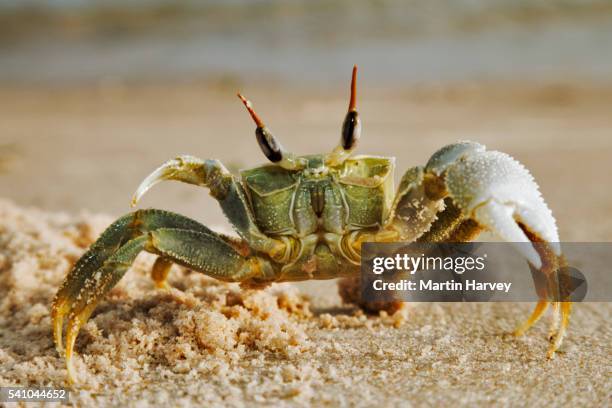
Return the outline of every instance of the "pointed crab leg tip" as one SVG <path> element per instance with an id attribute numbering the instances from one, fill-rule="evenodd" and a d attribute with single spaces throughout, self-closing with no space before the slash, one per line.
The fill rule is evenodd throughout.
<path id="1" fill-rule="evenodd" d="M 53 337 L 56 349 L 61 356 L 63 352 L 63 328 L 64 318 L 66 314 L 66 304 L 60 301 L 56 298 L 53 303 L 51 310 L 52 323 Z"/>
<path id="2" fill-rule="evenodd" d="M 67 344 L 65 352 L 65 359 L 67 374 L 67 380 L 68 384 L 72 385 L 76 382 L 75 371 L 73 360 L 72 346 L 68 343 L 68 338 L 67 340 Z"/>
<path id="3" fill-rule="evenodd" d="M 151 180 L 145 180 L 133 195 L 130 201 L 130 207 L 135 207 L 138 203 L 144 194 L 154 185 L 163 180 L 163 177 L 156 177 L 155 179 Z M 144 183 L 147 182 L 147 184 Z"/>
<path id="4" fill-rule="evenodd" d="M 54 321 L 53 324 L 53 332 L 55 347 L 60 356 L 63 352 L 63 335 L 62 331 L 63 327 L 63 321 Z"/>
<path id="5" fill-rule="evenodd" d="M 67 381 L 69 385 L 74 385 L 77 381 L 76 377 L 74 373 L 74 369 L 73 364 L 71 359 L 70 361 L 66 361 L 67 367 Z"/>

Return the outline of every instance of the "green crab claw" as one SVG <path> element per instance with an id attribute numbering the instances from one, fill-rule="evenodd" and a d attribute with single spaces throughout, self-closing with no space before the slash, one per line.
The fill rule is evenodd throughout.
<path id="1" fill-rule="evenodd" d="M 141 197 L 152 187 L 160 182 L 168 180 L 175 180 L 197 185 L 203 185 L 202 181 L 206 179 L 205 175 L 201 174 L 203 169 L 201 160 L 191 156 L 183 155 L 164 163 L 143 180 L 132 197 L 131 202 L 132 207 L 136 206 Z"/>

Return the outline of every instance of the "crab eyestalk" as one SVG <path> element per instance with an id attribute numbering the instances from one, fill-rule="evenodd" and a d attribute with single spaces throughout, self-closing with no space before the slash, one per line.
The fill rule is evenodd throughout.
<path id="1" fill-rule="evenodd" d="M 351 91 L 350 100 L 348 110 L 343 123 L 342 128 L 340 143 L 327 157 L 327 164 L 332 166 L 341 164 L 349 157 L 356 146 L 361 134 L 361 122 L 356 107 L 356 92 L 357 66 L 355 65 L 352 72 Z"/>
<path id="2" fill-rule="evenodd" d="M 272 162 L 288 170 L 295 170 L 304 168 L 306 164 L 304 160 L 291 153 L 285 151 L 281 145 L 272 134 L 270 130 L 265 125 L 261 119 L 254 110 L 251 102 L 238 93 L 237 95 L 241 100 L 255 123 L 257 127 L 255 132 L 257 141 L 264 155 Z"/>

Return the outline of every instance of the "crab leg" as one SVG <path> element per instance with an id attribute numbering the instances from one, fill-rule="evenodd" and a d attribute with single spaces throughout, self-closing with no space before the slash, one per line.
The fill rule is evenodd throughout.
<path id="1" fill-rule="evenodd" d="M 75 297 L 61 298 L 62 304 L 61 312 L 54 315 L 55 338 L 61 340 L 62 321 L 65 313 L 69 316 L 66 329 L 66 342 L 65 355 L 68 377 L 71 383 L 75 382 L 75 371 L 73 365 L 73 351 L 76 338 L 82 326 L 86 323 L 98 302 L 122 277 L 143 247 L 147 240 L 148 236 L 142 236 L 129 241 L 105 261 L 102 267 L 83 280 Z M 61 348 L 61 344 L 56 344 L 56 347 Z"/>
<path id="2" fill-rule="evenodd" d="M 559 327 L 557 331 L 551 335 L 550 339 L 551 345 L 549 348 L 547 355 L 549 359 L 553 358 L 556 351 L 561 345 L 567 329 L 569 325 L 569 317 L 571 313 L 572 302 L 566 302 L 556 302 L 555 304 L 560 305 L 560 322 Z"/>
<path id="3" fill-rule="evenodd" d="M 541 318 L 548 308 L 550 302 L 546 300 L 539 300 L 530 317 L 512 333 L 516 336 L 521 336 L 532 326 Z M 552 322 L 553 322 L 558 319 L 553 319 Z"/>
<path id="4" fill-rule="evenodd" d="M 155 283 L 156 287 L 160 289 L 167 288 L 167 284 L 166 280 L 171 268 L 173 264 L 170 260 L 160 255 L 156 260 L 152 268 L 151 277 Z"/>
<path id="5" fill-rule="evenodd" d="M 191 230 L 214 234 L 212 230 L 197 222 L 181 215 L 161 210 L 151 209 L 147 210 L 140 210 L 125 215 L 110 225 L 84 255 L 79 259 L 66 278 L 55 296 L 51 313 L 53 321 L 53 328 L 55 343 L 59 351 L 62 346 L 62 330 L 63 318 L 69 312 L 68 300 L 77 296 L 80 289 L 91 274 L 101 267 L 105 261 L 130 239 L 161 227 L 171 227 Z"/>
<path id="6" fill-rule="evenodd" d="M 54 299 L 52 307 L 52 322 L 56 347 L 61 352 L 62 346 L 62 333 L 64 318 L 68 317 L 66 332 L 66 357 L 69 379 L 74 381 L 74 370 L 72 366 L 73 346 L 80 328 L 85 324 L 98 302 L 122 277 L 142 250 L 158 254 L 163 261 L 157 261 L 152 275 L 158 286 L 164 281 L 168 271 L 169 262 L 177 263 L 222 280 L 244 280 L 251 276 L 255 279 L 262 278 L 272 273 L 268 261 L 258 257 L 250 257 L 238 253 L 228 238 L 215 233 L 201 224 L 180 215 L 160 210 L 142 210 L 122 217 L 110 226 L 83 256 L 68 275 Z"/>
<path id="7" fill-rule="evenodd" d="M 104 262 L 122 246 L 131 239 L 138 236 L 161 227 L 171 227 L 191 230 L 214 234 L 212 230 L 197 222 L 181 215 L 161 210 L 150 209 L 140 210 L 123 216 L 110 225 L 84 255 L 79 259 L 62 284 L 55 297 L 52 309 L 52 317 L 54 324 L 54 331 L 55 343 L 60 350 L 62 342 L 62 331 L 63 317 L 68 311 L 68 299 L 75 297 L 87 278 L 94 272 L 102 266 Z"/>

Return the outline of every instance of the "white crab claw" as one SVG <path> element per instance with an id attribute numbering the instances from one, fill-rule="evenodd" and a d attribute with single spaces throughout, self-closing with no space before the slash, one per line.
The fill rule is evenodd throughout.
<path id="1" fill-rule="evenodd" d="M 541 196 L 538 186 L 526 168 L 510 156 L 501 152 L 470 149 L 463 155 L 459 155 L 454 162 L 445 168 L 445 180 L 448 191 L 455 204 L 461 208 L 465 214 L 469 214 L 480 224 L 506 241 L 513 243 L 522 255 L 537 268 L 543 266 L 540 257 L 532 246 L 520 243 L 531 242 L 518 223 L 548 243 L 557 255 L 561 254 L 556 224 L 551 212 Z"/>
<path id="2" fill-rule="evenodd" d="M 493 200 L 490 200 L 474 210 L 474 219 L 481 225 L 486 227 L 505 241 L 511 243 L 525 258 L 531 264 L 538 269 L 542 268 L 542 263 L 539 255 L 532 246 L 523 244 L 531 242 L 528 238 L 517 224 L 513 217 L 514 209 L 508 205 L 501 204 Z"/>

